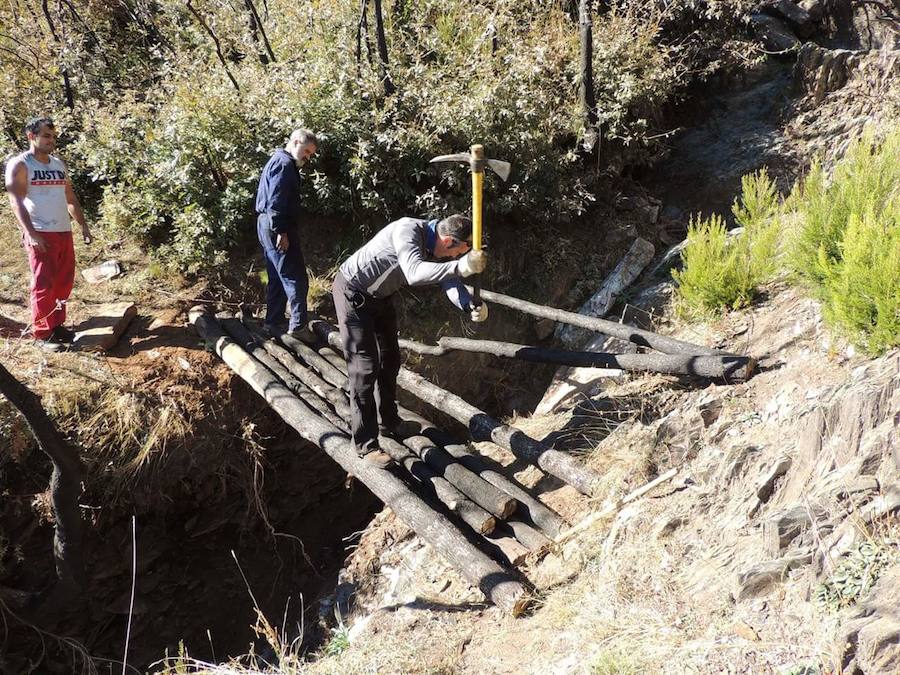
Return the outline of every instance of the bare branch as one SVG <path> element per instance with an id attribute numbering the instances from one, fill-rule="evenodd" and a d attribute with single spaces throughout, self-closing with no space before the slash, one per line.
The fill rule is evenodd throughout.
<path id="1" fill-rule="evenodd" d="M 213 40 L 218 58 L 236 91 L 240 92 L 240 88 L 236 80 L 228 68 L 226 60 L 221 47 L 221 44 L 216 34 L 202 16 L 192 4 L 192 0 L 186 0 L 186 5 L 189 10 L 211 38 Z"/>

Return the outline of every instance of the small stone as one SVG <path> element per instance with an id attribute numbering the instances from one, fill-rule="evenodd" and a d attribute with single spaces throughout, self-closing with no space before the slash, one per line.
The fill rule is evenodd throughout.
<path id="1" fill-rule="evenodd" d="M 108 260 L 99 265 L 84 269 L 81 273 L 83 278 L 89 283 L 93 284 L 97 284 L 119 276 L 122 272 L 120 264 L 117 260 Z"/>
<path id="2" fill-rule="evenodd" d="M 759 641 L 760 637 L 757 631 L 751 626 L 745 622 L 739 620 L 733 625 L 732 630 L 738 636 L 749 641 Z"/>
<path id="3" fill-rule="evenodd" d="M 136 304 L 127 302 L 99 306 L 92 309 L 93 316 L 81 324 L 76 332 L 73 345 L 83 351 L 107 351 L 114 346 L 137 314 Z"/>

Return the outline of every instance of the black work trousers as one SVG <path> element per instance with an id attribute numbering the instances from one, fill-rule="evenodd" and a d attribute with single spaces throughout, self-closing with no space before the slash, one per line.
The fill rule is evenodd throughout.
<path id="1" fill-rule="evenodd" d="M 396 400 L 396 383 L 401 363 L 398 341 L 397 317 L 392 297 L 378 299 L 349 287 L 339 271 L 335 278 L 332 293 L 348 369 L 352 434 L 355 447 L 364 452 L 378 447 L 379 415 L 384 426 L 393 428 L 399 421 Z"/>

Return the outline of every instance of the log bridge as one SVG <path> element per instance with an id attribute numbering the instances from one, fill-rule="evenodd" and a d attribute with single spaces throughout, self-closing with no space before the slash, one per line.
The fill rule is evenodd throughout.
<path id="1" fill-rule="evenodd" d="M 326 346 L 317 348 L 284 334 L 277 340 L 265 337 L 251 317 L 220 313 L 214 316 L 198 305 L 189 312 L 192 325 L 228 366 L 266 400 L 272 409 L 304 439 L 316 445 L 361 482 L 495 605 L 517 617 L 532 600 L 527 581 L 515 569 L 530 553 L 544 550 L 569 529 L 562 517 L 489 462 L 421 416 L 401 407 L 401 418 L 418 424 L 418 433 L 402 439 L 381 437 L 381 446 L 395 461 L 395 467 L 382 469 L 356 456 L 349 433 L 350 416 L 347 377 L 337 328 L 318 318 L 309 325 Z M 612 323 L 548 308 L 485 290 L 484 298 L 533 314 L 622 337 L 667 353 L 663 357 L 572 352 L 461 338 L 442 338 L 436 348 L 404 341 L 405 348 L 437 356 L 455 349 L 568 365 L 597 365 L 729 379 L 744 379 L 752 373 L 752 360 Z M 490 441 L 591 497 L 597 494 L 599 476 L 579 461 L 502 422 L 404 367 L 398 377 L 398 385 L 424 402 L 465 425 L 474 441 Z"/>

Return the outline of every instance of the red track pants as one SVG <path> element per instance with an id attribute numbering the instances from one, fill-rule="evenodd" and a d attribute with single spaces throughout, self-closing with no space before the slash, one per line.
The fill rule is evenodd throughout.
<path id="1" fill-rule="evenodd" d="M 73 239 L 71 232 L 40 232 L 47 248 L 43 252 L 32 246 L 26 246 L 32 275 L 30 298 L 31 302 L 33 336 L 37 339 L 47 339 L 54 328 L 63 324 L 66 317 L 66 303 L 73 288 L 75 267 Z"/>

